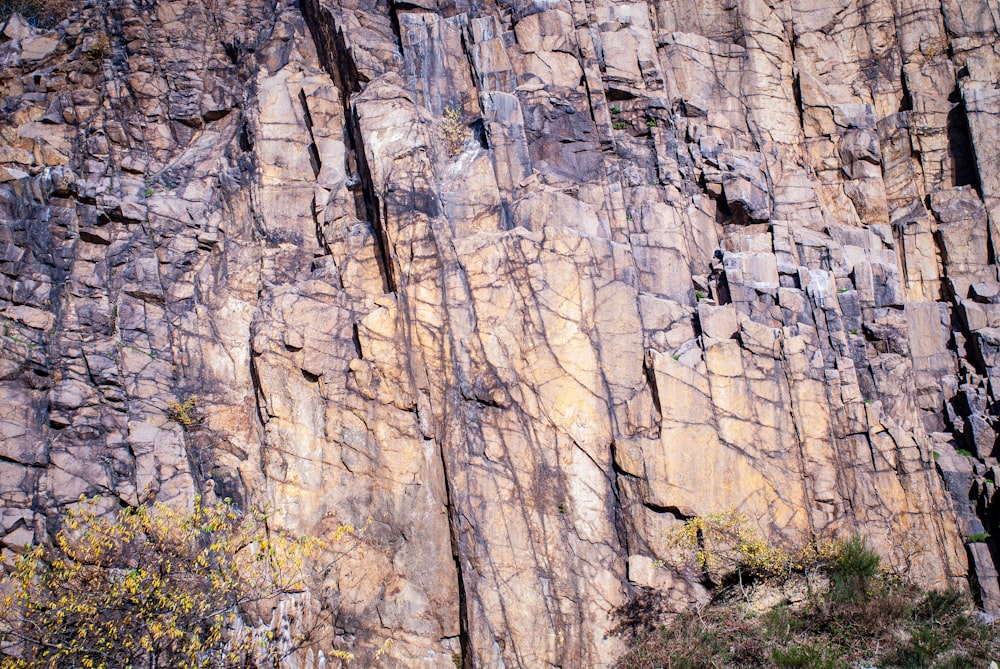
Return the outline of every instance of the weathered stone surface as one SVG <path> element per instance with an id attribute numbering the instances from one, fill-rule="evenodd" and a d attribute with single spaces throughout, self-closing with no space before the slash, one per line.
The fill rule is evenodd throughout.
<path id="1" fill-rule="evenodd" d="M 57 28 L 43 32 L 14 17 L 0 36 L 0 541 L 3 558 L 53 529 L 60 510 L 83 494 L 103 493 L 108 504 L 187 503 L 195 492 L 274 505 L 276 524 L 298 532 L 326 535 L 343 522 L 366 528 L 335 549 L 322 594 L 340 614 L 332 624 L 339 646 L 368 662 L 387 636 L 395 640 L 383 666 L 480 667 L 609 667 L 622 645 L 610 632 L 617 612 L 642 596 L 658 598 L 665 612 L 703 601 L 704 590 L 661 568 L 665 531 L 692 515 L 739 510 L 771 540 L 798 544 L 813 535 L 863 533 L 893 566 L 930 585 L 959 584 L 972 568 L 990 611 L 1000 610 L 997 570 L 985 543 L 963 548 L 963 535 L 997 530 L 996 389 L 1000 383 L 998 20 L 988 0 L 838 0 L 828 3 L 703 0 L 517 3 L 240 0 L 219 5 L 172 0 L 153 3 L 85 3 Z M 191 424 L 169 420 L 171 401 L 195 406 Z"/>

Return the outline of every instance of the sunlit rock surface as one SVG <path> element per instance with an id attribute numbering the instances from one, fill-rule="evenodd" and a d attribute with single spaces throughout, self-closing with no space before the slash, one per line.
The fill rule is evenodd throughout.
<path id="1" fill-rule="evenodd" d="M 699 586 L 656 566 L 666 551 L 664 533 L 686 517 L 736 509 L 775 542 L 860 532 L 898 569 L 930 586 L 978 575 L 988 612 L 1000 613 L 1000 591 L 989 545 L 962 546 L 967 534 L 995 531 L 996 429 L 1000 352 L 1000 52 L 996 3 L 988 0 L 656 0 L 414 1 L 114 0 L 86 3 L 52 31 L 12 18 L 0 36 L 0 538 L 5 557 L 46 534 L 78 496 L 101 493 L 107 505 L 188 501 L 194 493 L 273 505 L 277 525 L 321 537 L 345 522 L 364 529 L 339 546 L 322 594 L 336 612 L 337 645 L 368 661 L 387 637 L 395 640 L 382 667 L 469 667 L 603 667 L 620 653 L 619 612 L 641 596 L 659 611 L 679 610 L 705 597 Z M 189 426 L 170 407 L 195 398 Z"/>

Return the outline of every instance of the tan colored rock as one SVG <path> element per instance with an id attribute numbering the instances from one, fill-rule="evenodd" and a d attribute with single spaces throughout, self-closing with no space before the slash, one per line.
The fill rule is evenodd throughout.
<path id="1" fill-rule="evenodd" d="M 49 35 L 33 35 L 20 38 L 21 52 L 21 60 L 29 62 L 43 60 L 57 49 L 60 43 L 59 38 Z"/>
<path id="2" fill-rule="evenodd" d="M 423 0 L 385 11 L 372 3 L 307 0 L 299 5 L 242 0 L 217 7 L 179 0 L 147 9 L 90 5 L 54 31 L 39 32 L 17 17 L 6 24 L 0 59 L 5 115 L 0 128 L 0 402 L 0 540 L 7 560 L 20 542 L 42 537 L 60 505 L 100 492 L 114 505 L 156 500 L 184 506 L 197 492 L 273 505 L 276 526 L 323 537 L 345 522 L 364 528 L 324 557 L 328 578 L 313 589 L 338 615 L 338 643 L 368 665 L 387 636 L 395 640 L 383 666 L 480 667 L 611 667 L 625 642 L 609 635 L 617 611 L 644 592 L 661 593 L 666 613 L 704 601 L 706 592 L 661 567 L 665 531 L 692 515 L 741 510 L 769 540 L 795 545 L 813 536 L 864 534 L 892 565 L 928 585 L 960 584 L 969 570 L 962 535 L 991 529 L 976 509 L 992 507 L 1000 352 L 996 143 L 997 25 L 986 0 L 839 0 L 833 4 L 694 0 L 454 6 Z M 986 593 L 1000 592 L 990 555 L 975 550 L 972 565 Z M 115 58 L 83 57 L 97 30 L 107 30 Z M 190 425 L 171 418 L 171 402 L 196 406 Z"/>

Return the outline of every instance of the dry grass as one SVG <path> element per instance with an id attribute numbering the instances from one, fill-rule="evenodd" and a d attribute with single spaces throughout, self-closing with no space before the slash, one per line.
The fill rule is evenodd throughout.
<path id="1" fill-rule="evenodd" d="M 5 22 L 14 13 L 19 13 L 33 26 L 41 28 L 49 28 L 57 24 L 66 18 L 73 6 L 72 0 L 0 0 L 0 23 Z"/>
<path id="2" fill-rule="evenodd" d="M 618 661 L 615 669 L 689 669 L 714 667 L 740 669 L 847 669 L 864 666 L 906 669 L 986 669 L 992 660 L 1000 660 L 1000 639 L 995 628 L 978 622 L 971 597 L 963 591 L 927 592 L 883 571 L 877 555 L 859 538 L 839 543 L 838 553 L 828 572 L 830 586 L 796 605 L 781 604 L 762 613 L 753 611 L 738 597 L 727 597 L 725 592 L 717 593 L 716 602 L 702 610 L 681 614 L 670 624 L 634 637 L 629 652 Z"/>
<path id="3" fill-rule="evenodd" d="M 873 592 L 840 602 L 822 596 L 795 608 L 782 604 L 764 613 L 751 612 L 741 605 L 711 605 L 703 611 L 683 614 L 672 623 L 635 640 L 629 652 L 618 661 L 615 669 L 691 669 L 707 667 L 755 669 L 847 669 L 860 666 L 877 666 L 881 668 L 987 669 L 991 660 L 1000 659 L 1000 643 L 995 629 L 977 622 L 970 597 L 960 591 L 922 592 L 912 585 L 880 583 Z"/>

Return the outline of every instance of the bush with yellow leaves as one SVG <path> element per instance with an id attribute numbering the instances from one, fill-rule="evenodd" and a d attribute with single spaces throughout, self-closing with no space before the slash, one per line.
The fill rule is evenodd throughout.
<path id="1" fill-rule="evenodd" d="M 268 529 L 266 513 L 259 509 L 241 511 L 226 502 L 208 506 L 196 498 L 193 510 L 186 513 L 160 504 L 125 508 L 113 520 L 98 514 L 95 500 L 81 500 L 80 509 L 69 512 L 51 547 L 35 546 L 18 558 L 0 588 L 0 669 L 70 668 L 197 669 L 235 668 L 254 669 L 285 667 L 287 658 L 316 641 L 307 630 L 290 635 L 279 630 L 284 621 L 274 619 L 272 611 L 288 611 L 288 602 L 305 595 L 308 563 L 324 545 L 314 537 L 296 538 Z M 326 654 L 349 662 L 351 654 L 327 648 Z M 336 540 L 354 528 L 342 525 L 331 539 Z M 261 618 L 272 620 L 270 624 L 252 622 Z"/>
<path id="2" fill-rule="evenodd" d="M 183 428 L 187 430 L 194 428 L 201 423 L 203 418 L 198 409 L 198 397 L 195 395 L 189 395 L 182 400 L 168 399 L 166 413 L 168 420 L 172 421 L 178 424 Z"/>
<path id="3" fill-rule="evenodd" d="M 754 580 L 783 578 L 798 573 L 823 570 L 834 564 L 843 548 L 842 542 L 814 539 L 801 548 L 790 550 L 767 541 L 751 525 L 747 515 L 731 510 L 726 512 L 690 518 L 666 534 L 667 547 L 673 554 L 671 562 L 673 567 L 693 567 L 717 584 L 734 575 L 741 584 L 746 579 Z"/>
<path id="4" fill-rule="evenodd" d="M 439 129 L 450 157 L 454 157 L 461 154 L 470 134 L 463 120 L 461 107 L 455 106 L 447 106 L 444 111 L 442 118 L 439 123 Z"/>

